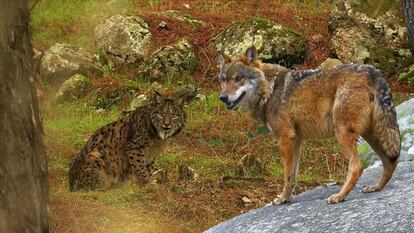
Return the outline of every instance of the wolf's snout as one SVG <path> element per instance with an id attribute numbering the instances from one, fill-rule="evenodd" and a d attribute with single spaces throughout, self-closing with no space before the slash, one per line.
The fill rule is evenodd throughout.
<path id="1" fill-rule="evenodd" d="M 222 101 L 222 102 L 227 104 L 229 102 L 229 98 L 228 95 L 221 94 L 220 97 L 220 101 Z"/>

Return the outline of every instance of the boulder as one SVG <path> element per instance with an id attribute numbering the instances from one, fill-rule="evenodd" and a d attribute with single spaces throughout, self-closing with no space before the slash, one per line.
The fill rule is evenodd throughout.
<path id="1" fill-rule="evenodd" d="M 93 105 L 98 109 L 102 109 L 105 110 L 110 109 L 115 106 L 119 104 L 126 104 L 125 101 L 129 100 L 132 94 L 136 92 L 136 87 L 127 83 L 122 83 L 114 82 L 98 88 L 95 92 L 95 97 L 93 101 Z"/>
<path id="2" fill-rule="evenodd" d="M 402 103 L 396 107 L 397 115 L 397 121 L 399 126 L 401 137 L 401 150 L 400 161 L 405 161 L 414 160 L 414 98 L 413 98 Z M 368 143 L 363 140 L 358 146 L 358 151 L 360 155 L 362 161 L 365 166 L 374 164 L 378 161 L 380 165 L 379 158 L 375 153 L 369 146 Z"/>
<path id="3" fill-rule="evenodd" d="M 55 44 L 45 51 L 41 58 L 40 65 L 40 74 L 43 80 L 53 85 L 62 83 L 75 74 L 81 74 L 87 76 L 91 75 L 95 75 L 99 76 L 102 75 L 102 71 L 98 62 L 95 55 L 81 48 L 74 46 L 66 44 Z"/>
<path id="4" fill-rule="evenodd" d="M 134 16 L 128 16 L 116 15 L 106 19 L 95 27 L 95 43 L 100 55 L 104 56 L 107 61 L 113 64 L 127 64 L 138 63 L 142 61 L 149 50 L 151 39 L 151 35 L 148 24 L 141 18 Z"/>
<path id="5" fill-rule="evenodd" d="M 139 71 L 137 75 L 138 79 L 143 79 L 155 81 L 167 81 L 173 79 L 187 78 L 193 74 L 197 67 L 199 62 L 198 58 L 195 53 L 193 44 L 186 39 L 181 39 L 173 44 L 161 48 L 157 50 L 140 66 Z"/>
<path id="6" fill-rule="evenodd" d="M 307 55 L 308 48 L 304 37 L 300 34 L 288 28 L 265 19 L 250 19 L 248 20 L 235 22 L 211 39 L 210 45 L 218 51 L 221 51 L 230 56 L 241 56 L 246 50 L 246 49 L 254 45 L 258 50 L 259 54 L 259 58 L 266 62 L 276 63 L 281 64 L 286 66 L 290 66 L 302 63 Z"/>
<path id="7" fill-rule="evenodd" d="M 339 59 L 327 58 L 324 62 L 323 61 L 317 69 L 321 69 L 323 70 L 336 68 L 337 67 L 343 65 L 343 64 Z"/>
<path id="8" fill-rule="evenodd" d="M 398 73 L 406 68 L 413 61 L 413 57 L 408 48 L 406 32 L 403 22 L 399 15 L 394 11 L 390 10 L 381 15 L 371 17 L 360 11 L 363 1 L 353 0 L 338 1 L 330 15 L 329 26 L 329 32 L 331 36 L 330 43 L 330 49 L 343 63 L 369 63 L 381 69 L 387 76 Z M 367 4 L 365 0 L 364 4 Z"/>
<path id="9" fill-rule="evenodd" d="M 91 82 L 84 76 L 80 74 L 76 74 L 72 76 L 62 84 L 58 91 L 56 95 L 56 98 L 58 102 L 68 102 L 79 99 L 80 98 L 84 96 L 90 88 L 91 84 Z"/>
<path id="10" fill-rule="evenodd" d="M 294 203 L 280 206 L 268 205 L 262 208 L 256 209 L 215 226 L 204 232 L 211 233 L 237 233 L 242 232 L 249 233 L 262 232 L 260 233 L 273 232 L 384 232 L 414 232 L 414 185 L 414 162 L 405 162 L 399 164 L 390 182 L 382 191 L 368 194 L 360 193 L 363 186 L 375 183 L 382 173 L 382 168 L 375 168 L 365 169 L 361 178 L 356 186 L 343 203 L 335 204 L 326 204 L 326 198 L 340 190 L 340 185 L 328 185 L 316 188 L 314 190 L 302 193 L 294 198 Z"/>
<path id="11" fill-rule="evenodd" d="M 400 83 L 407 84 L 414 88 L 414 65 L 411 65 L 410 67 L 406 69 L 403 73 L 400 74 L 398 80 Z"/>

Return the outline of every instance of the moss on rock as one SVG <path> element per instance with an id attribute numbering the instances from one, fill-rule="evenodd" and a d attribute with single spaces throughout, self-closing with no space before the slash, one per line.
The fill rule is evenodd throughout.
<path id="1" fill-rule="evenodd" d="M 100 55 L 106 56 L 105 59 L 115 64 L 129 64 L 141 62 L 146 54 L 148 52 L 151 40 L 151 35 L 148 24 L 141 18 L 134 16 L 128 16 L 116 15 L 106 19 L 95 27 L 95 35 L 96 39 L 95 43 Z"/>
<path id="2" fill-rule="evenodd" d="M 79 99 L 80 98 L 84 96 L 90 88 L 91 84 L 89 80 L 84 76 L 80 74 L 75 74 L 65 81 L 59 89 L 56 95 L 57 101 L 60 102 L 68 102 Z"/>
<path id="3" fill-rule="evenodd" d="M 399 75 L 399 79 L 398 80 L 400 83 L 407 84 L 414 88 L 414 65 L 412 65 L 404 72 Z"/>
<path id="4" fill-rule="evenodd" d="M 137 78 L 147 80 L 165 82 L 171 80 L 176 80 L 183 81 L 183 79 L 187 79 L 194 73 L 197 68 L 199 62 L 198 58 L 195 53 L 193 44 L 186 39 L 180 39 L 176 43 L 161 48 L 156 51 L 140 66 Z"/>
<path id="5" fill-rule="evenodd" d="M 229 26 L 214 37 L 210 42 L 210 46 L 231 56 L 241 56 L 247 49 L 253 45 L 258 49 L 260 58 L 266 62 L 279 63 L 289 66 L 302 63 L 307 54 L 308 50 L 306 42 L 304 37 L 298 33 L 286 27 L 284 27 L 266 19 L 251 19 L 243 21 L 239 21 Z"/>

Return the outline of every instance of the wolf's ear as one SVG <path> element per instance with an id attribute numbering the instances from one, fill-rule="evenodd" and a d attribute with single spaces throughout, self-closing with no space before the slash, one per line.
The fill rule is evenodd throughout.
<path id="1" fill-rule="evenodd" d="M 245 55 L 247 59 L 247 62 L 249 65 L 253 63 L 252 62 L 258 59 L 258 53 L 255 47 L 256 46 L 251 46 L 253 47 L 248 48 L 246 51 Z"/>
<path id="2" fill-rule="evenodd" d="M 231 61 L 232 59 L 227 55 L 223 54 L 222 52 L 218 52 L 218 54 L 216 58 L 216 60 L 217 64 L 221 66 L 225 64 L 226 63 L 232 62 Z"/>

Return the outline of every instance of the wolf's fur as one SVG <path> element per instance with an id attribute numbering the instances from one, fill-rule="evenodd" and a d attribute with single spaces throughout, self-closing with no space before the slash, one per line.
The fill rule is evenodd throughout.
<path id="1" fill-rule="evenodd" d="M 380 157 L 384 167 L 382 176 L 377 184 L 365 187 L 362 192 L 379 191 L 386 185 L 395 170 L 400 152 L 400 135 L 390 89 L 381 73 L 371 65 L 357 64 L 344 65 L 334 69 L 326 70 L 316 70 L 294 71 L 278 65 L 262 63 L 258 60 L 256 50 L 252 47 L 246 51 L 246 55 L 240 58 L 234 59 L 219 54 L 218 59 L 220 70 L 219 78 L 222 90 L 220 98 L 231 109 L 241 107 L 252 113 L 255 118 L 263 121 L 278 138 L 281 157 L 284 168 L 284 189 L 280 196 L 274 200 L 274 204 L 282 204 L 290 201 L 295 186 L 300 156 L 301 140 L 306 139 L 322 139 L 335 136 L 344 156 L 349 159 L 349 167 L 347 179 L 340 192 L 327 198 L 330 203 L 337 203 L 343 200 L 355 185 L 363 170 L 356 148 L 357 141 L 360 135 L 366 140 Z"/>

